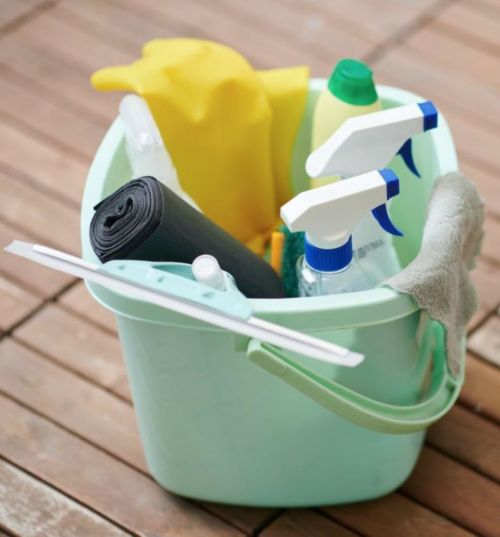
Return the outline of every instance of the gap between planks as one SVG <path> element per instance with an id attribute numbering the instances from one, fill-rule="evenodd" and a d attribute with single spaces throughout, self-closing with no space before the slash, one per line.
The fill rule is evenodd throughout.
<path id="1" fill-rule="evenodd" d="M 99 532 L 100 537 L 138 536 L 138 534 L 131 532 L 74 498 L 67 496 L 49 483 L 22 467 L 9 460 L 0 453 L 0 473 L 2 480 L 0 487 L 0 498 L 6 493 L 0 505 L 0 525 L 9 525 L 7 531 L 13 531 L 21 537 L 64 537 L 81 535 L 80 530 L 87 532 Z M 10 482 L 14 487 L 10 494 L 7 488 Z M 73 533 L 72 529 L 77 529 L 78 534 Z M 69 522 L 71 527 L 64 527 Z M 85 533 L 90 536 L 96 533 Z M 34 525 L 29 524 L 33 520 Z"/>
<path id="2" fill-rule="evenodd" d="M 432 21 L 448 6 L 460 0 L 436 0 L 436 2 L 407 24 L 388 37 L 385 41 L 374 47 L 374 49 L 366 54 L 363 59 L 370 64 L 376 62 L 385 56 L 391 49 L 399 47 L 408 39 Z"/>

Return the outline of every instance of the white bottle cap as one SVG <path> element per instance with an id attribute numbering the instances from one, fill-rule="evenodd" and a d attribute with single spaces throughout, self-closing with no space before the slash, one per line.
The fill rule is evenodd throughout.
<path id="1" fill-rule="evenodd" d="M 192 264 L 192 271 L 194 276 L 197 281 L 218 290 L 226 291 L 226 284 L 224 272 L 222 271 L 216 258 L 211 255 L 205 254 L 197 257 Z"/>

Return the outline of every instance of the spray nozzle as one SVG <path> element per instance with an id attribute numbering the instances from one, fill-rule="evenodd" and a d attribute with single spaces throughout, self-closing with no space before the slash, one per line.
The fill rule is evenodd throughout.
<path id="1" fill-rule="evenodd" d="M 390 218 L 388 213 L 386 204 L 382 204 L 372 210 L 372 214 L 383 229 L 389 233 L 398 236 L 402 236 L 403 234 L 393 223 Z M 386 181 L 387 189 L 387 200 L 399 195 L 399 179 L 393 171 L 388 169 L 378 171 Z"/>
<path id="2" fill-rule="evenodd" d="M 304 192 L 298 195 L 281 208 L 281 217 L 292 232 L 305 231 L 305 250 L 306 260 L 311 267 L 323 271 L 338 271 L 350 264 L 352 257 L 352 244 L 351 235 L 356 225 L 370 210 L 383 229 L 389 233 L 401 236 L 401 232 L 391 221 L 385 204 L 390 199 L 399 194 L 399 179 L 392 170 L 382 169 L 373 171 L 342 181 Z"/>
<path id="3" fill-rule="evenodd" d="M 329 139 L 309 156 L 306 163 L 306 169 L 309 176 L 314 178 L 333 175 L 338 175 L 347 178 L 376 169 L 384 168 L 396 154 L 400 154 L 406 165 L 416 176 L 420 177 L 412 152 L 412 136 L 426 131 L 436 127 L 438 122 L 438 112 L 431 100 L 393 108 L 369 114 L 349 118 L 342 125 Z"/>

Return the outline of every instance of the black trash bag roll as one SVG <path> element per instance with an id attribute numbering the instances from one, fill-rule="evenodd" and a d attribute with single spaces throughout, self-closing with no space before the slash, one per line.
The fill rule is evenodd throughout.
<path id="1" fill-rule="evenodd" d="M 95 211 L 90 227 L 90 242 L 95 253 L 102 262 L 118 259 L 192 263 L 198 255 L 210 254 L 216 257 L 222 269 L 232 274 L 240 291 L 249 298 L 281 298 L 285 296 L 281 280 L 271 266 L 153 177 L 142 177 L 129 182 L 107 197 L 94 207 Z"/>

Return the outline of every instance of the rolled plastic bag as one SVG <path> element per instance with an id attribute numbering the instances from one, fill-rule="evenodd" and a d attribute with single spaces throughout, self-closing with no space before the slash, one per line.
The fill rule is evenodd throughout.
<path id="1" fill-rule="evenodd" d="M 240 291 L 250 298 L 281 298 L 285 296 L 280 279 L 271 266 L 205 216 L 193 208 L 168 188 L 152 177 L 143 177 L 127 183 L 94 207 L 95 211 L 90 227 L 90 241 L 95 254 L 103 263 L 115 259 L 129 259 L 165 262 L 177 262 L 192 263 L 195 258 L 203 254 L 213 255 L 218 261 L 222 269 L 232 274 Z"/>

